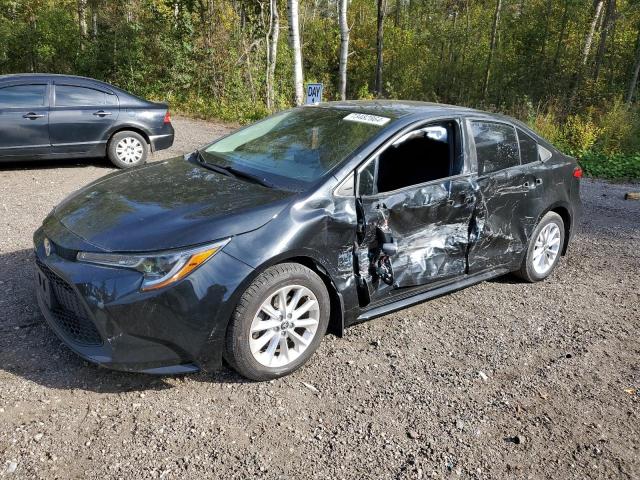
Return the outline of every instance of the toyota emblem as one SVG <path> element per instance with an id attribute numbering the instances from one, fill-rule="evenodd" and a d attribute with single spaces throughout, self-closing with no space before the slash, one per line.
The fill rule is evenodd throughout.
<path id="1" fill-rule="evenodd" d="M 51 255 L 51 244 L 48 238 L 45 237 L 43 243 L 45 253 L 47 257 Z"/>

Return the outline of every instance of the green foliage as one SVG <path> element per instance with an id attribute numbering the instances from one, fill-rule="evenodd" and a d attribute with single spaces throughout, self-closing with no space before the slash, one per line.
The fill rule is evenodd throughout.
<path id="1" fill-rule="evenodd" d="M 583 66 L 581 54 L 594 15 L 593 2 L 580 0 L 503 0 L 486 94 L 484 88 L 496 0 L 388 0 L 384 25 L 383 97 L 441 102 L 499 111 L 524 120 L 563 151 L 581 158 L 588 173 L 593 175 L 637 177 L 637 163 L 640 150 L 640 116 L 637 105 L 628 106 L 625 101 L 640 39 L 640 11 L 637 0 L 615 0 L 615 23 L 604 38 L 606 18 L 599 18 L 591 49 Z M 246 123 L 265 116 L 267 35 L 269 28 L 269 1 L 245 0 L 85 0 L 86 36 L 82 36 L 78 0 L 0 0 L 0 73 L 41 72 L 80 74 L 110 82 L 141 96 L 170 102 L 173 111 Z M 299 0 L 305 81 L 324 82 L 326 100 L 337 99 L 339 38 L 336 0 Z M 373 99 L 376 62 L 377 2 L 370 0 L 349 0 L 350 47 L 347 98 Z M 276 111 L 293 104 L 292 56 L 288 43 L 287 0 L 277 0 L 280 17 L 280 37 L 274 83 Z"/>
<path id="2" fill-rule="evenodd" d="M 613 179 L 629 179 L 636 180 L 640 179 L 640 154 L 621 154 L 607 155 L 603 153 L 595 152 L 588 152 L 579 157 L 579 162 L 587 175 L 598 177 Z"/>

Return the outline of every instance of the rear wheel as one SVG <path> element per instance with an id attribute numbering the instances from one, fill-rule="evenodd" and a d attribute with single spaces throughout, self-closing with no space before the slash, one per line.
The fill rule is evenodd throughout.
<path id="1" fill-rule="evenodd" d="M 318 347 L 327 329 L 330 309 L 330 299 L 324 283 L 317 274 L 305 266 L 293 262 L 272 266 L 258 276 L 243 294 L 234 313 L 226 335 L 224 357 L 231 366 L 242 375 L 253 380 L 267 380 L 283 376 L 293 372 L 305 363 Z"/>
<path id="2" fill-rule="evenodd" d="M 130 168 L 135 166 L 144 164 L 148 158 L 149 146 L 144 138 L 138 133 L 131 131 L 122 131 L 114 134 L 109 143 L 108 148 L 108 156 L 111 162 L 119 168 Z"/>
<path id="3" fill-rule="evenodd" d="M 519 271 L 514 273 L 528 282 L 535 282 L 543 280 L 549 276 L 557 266 L 560 258 L 565 236 L 565 227 L 561 216 L 554 212 L 548 212 L 541 220 L 535 229 L 530 238 L 526 255 Z"/>

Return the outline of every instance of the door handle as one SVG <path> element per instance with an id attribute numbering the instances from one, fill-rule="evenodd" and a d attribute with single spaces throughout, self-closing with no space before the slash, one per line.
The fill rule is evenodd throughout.
<path id="1" fill-rule="evenodd" d="M 101 111 L 94 112 L 93 115 L 96 116 L 102 117 L 112 115 L 112 112 L 107 112 L 100 110 Z"/>
<path id="2" fill-rule="evenodd" d="M 23 118 L 33 120 L 45 117 L 45 115 L 43 114 L 37 114 L 33 112 L 26 113 L 28 114 L 23 115 Z"/>

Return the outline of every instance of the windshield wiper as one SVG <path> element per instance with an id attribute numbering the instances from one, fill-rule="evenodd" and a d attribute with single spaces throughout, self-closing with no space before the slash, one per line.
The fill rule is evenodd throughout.
<path id="1" fill-rule="evenodd" d="M 241 170 L 239 170 L 231 166 L 224 166 L 207 162 L 201 152 L 196 149 L 195 153 L 198 155 L 200 164 L 204 167 L 230 177 L 241 178 L 268 188 L 274 188 L 274 186 L 266 181 Z"/>

